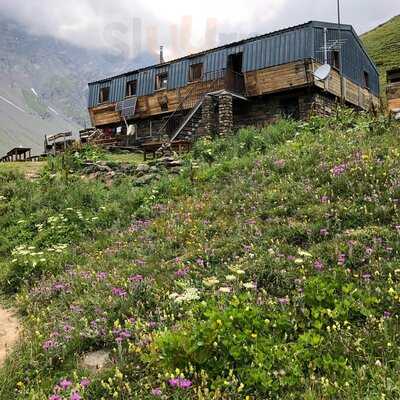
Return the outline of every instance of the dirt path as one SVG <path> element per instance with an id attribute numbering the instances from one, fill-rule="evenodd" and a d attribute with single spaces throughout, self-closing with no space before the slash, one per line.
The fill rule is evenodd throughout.
<path id="1" fill-rule="evenodd" d="M 11 311 L 5 309 L 0 306 L 0 368 L 4 362 L 8 352 L 11 347 L 17 342 L 19 333 L 19 321 Z"/>

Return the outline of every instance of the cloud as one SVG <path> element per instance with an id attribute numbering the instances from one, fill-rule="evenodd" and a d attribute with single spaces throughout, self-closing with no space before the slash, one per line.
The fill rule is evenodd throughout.
<path id="1" fill-rule="evenodd" d="M 256 33 L 263 33 L 312 20 L 336 21 L 336 0 L 203 0 L 199 3 L 190 1 L 174 0 L 165 1 L 157 0 L 25 0 L 0 0 L 0 12 L 20 22 L 33 33 L 53 36 L 83 47 L 105 49 L 130 58 L 144 51 L 157 52 L 160 44 L 166 45 L 166 57 L 174 57 L 199 50 Z M 375 0 L 358 0 L 346 1 L 342 0 L 343 22 L 353 24 L 360 33 L 368 30 L 399 12 L 397 0 L 380 0 L 378 9 Z"/>

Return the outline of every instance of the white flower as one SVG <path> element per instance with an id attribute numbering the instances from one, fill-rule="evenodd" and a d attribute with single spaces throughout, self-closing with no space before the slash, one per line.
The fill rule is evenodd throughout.
<path id="1" fill-rule="evenodd" d="M 309 258 L 314 256 L 311 253 L 304 251 L 300 249 L 299 248 L 298 253 L 300 256 L 309 257 Z"/>
<path id="2" fill-rule="evenodd" d="M 255 283 L 251 282 L 246 282 L 248 283 L 244 283 L 243 286 L 247 289 L 255 289 L 256 287 Z"/>
<path id="3" fill-rule="evenodd" d="M 216 277 L 209 277 L 211 278 L 207 278 L 203 280 L 203 284 L 208 287 L 211 287 L 216 285 L 220 282 L 219 281 Z"/>
<path id="4" fill-rule="evenodd" d="M 224 278 L 227 279 L 225 280 L 229 282 L 234 281 L 237 279 L 236 276 L 232 275 L 228 275 Z"/>
<path id="5" fill-rule="evenodd" d="M 219 292 L 224 293 L 230 293 L 232 292 L 232 288 L 228 287 L 221 287 L 219 290 Z"/>

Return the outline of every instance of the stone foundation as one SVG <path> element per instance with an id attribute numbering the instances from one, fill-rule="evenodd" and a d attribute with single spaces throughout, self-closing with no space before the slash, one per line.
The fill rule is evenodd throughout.
<path id="1" fill-rule="evenodd" d="M 214 134 L 216 130 L 216 122 L 215 103 L 215 99 L 211 96 L 206 96 L 203 103 L 202 110 L 202 116 L 201 127 L 202 131 L 201 135 L 210 136 Z"/>
<path id="2" fill-rule="evenodd" d="M 222 95 L 218 97 L 219 105 L 219 128 L 218 132 L 220 136 L 227 135 L 232 133 L 234 128 L 233 115 L 233 99 L 231 95 Z"/>

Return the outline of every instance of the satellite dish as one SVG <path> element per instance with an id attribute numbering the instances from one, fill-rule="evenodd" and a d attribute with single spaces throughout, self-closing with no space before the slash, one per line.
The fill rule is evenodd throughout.
<path id="1" fill-rule="evenodd" d="M 315 78 L 320 81 L 326 81 L 330 75 L 331 71 L 331 66 L 328 64 L 324 64 L 315 71 L 314 74 Z"/>

